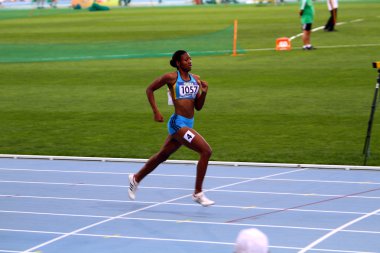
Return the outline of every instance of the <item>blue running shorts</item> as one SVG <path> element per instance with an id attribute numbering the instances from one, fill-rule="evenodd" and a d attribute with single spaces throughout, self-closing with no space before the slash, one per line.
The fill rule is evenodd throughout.
<path id="1" fill-rule="evenodd" d="M 186 127 L 193 128 L 194 122 L 194 118 L 191 118 L 191 119 L 175 114 L 173 114 L 170 118 L 168 122 L 168 130 L 170 135 L 172 135 L 176 133 L 177 131 L 183 127 Z"/>

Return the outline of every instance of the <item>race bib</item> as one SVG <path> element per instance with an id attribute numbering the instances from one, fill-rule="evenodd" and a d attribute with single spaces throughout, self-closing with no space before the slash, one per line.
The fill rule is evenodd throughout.
<path id="1" fill-rule="evenodd" d="M 191 82 L 182 82 L 184 83 L 179 83 L 179 87 L 178 85 L 179 91 L 179 96 L 182 97 L 190 97 L 195 98 L 196 94 L 197 94 L 199 89 L 199 85 L 195 83 Z"/>
<path id="2" fill-rule="evenodd" d="M 189 130 L 188 130 L 183 137 L 184 139 L 190 143 L 191 143 L 195 136 L 195 134 L 194 134 Z"/>

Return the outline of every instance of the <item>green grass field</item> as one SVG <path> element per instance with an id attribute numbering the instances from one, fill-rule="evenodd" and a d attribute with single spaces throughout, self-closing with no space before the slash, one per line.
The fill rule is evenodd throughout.
<path id="1" fill-rule="evenodd" d="M 0 134 L 0 154 L 23 154 L 147 158 L 159 149 L 167 135 L 166 124 L 155 123 L 144 90 L 157 76 L 173 70 L 168 63 L 170 57 L 148 57 L 159 49 L 160 42 L 189 38 L 207 38 L 207 34 L 222 30 L 233 24 L 234 18 L 239 20 L 238 46 L 246 52 L 234 58 L 230 54 L 208 55 L 193 55 L 193 71 L 209 82 L 209 93 L 204 109 L 196 114 L 195 128 L 207 139 L 213 149 L 212 160 L 264 162 L 362 165 L 364 157 L 362 153 L 376 80 L 378 72 L 370 66 L 373 61 L 380 61 L 379 41 L 380 3 L 372 1 L 340 2 L 339 22 L 344 22 L 334 34 L 319 31 L 312 33 L 312 42 L 318 49 L 314 51 L 302 51 L 300 37 L 292 41 L 293 51 L 260 50 L 275 47 L 276 38 L 295 35 L 301 32 L 298 14 L 298 5 L 293 4 L 278 6 L 235 5 L 112 9 L 108 12 L 96 12 L 65 10 L 0 10 L 0 16 Z M 78 55 L 95 45 L 106 51 L 115 46 L 126 44 L 137 46 L 148 41 L 154 41 L 155 48 L 147 47 L 145 57 L 84 60 L 9 62 L 1 61 L 5 55 L 20 46 L 31 51 L 42 46 L 47 51 L 58 44 L 80 48 Z M 380 165 L 380 115 L 375 115 L 369 165 Z M 323 26 L 329 15 L 325 3 L 317 3 L 314 27 Z M 157 91 L 158 105 L 167 120 L 174 109 L 167 105 L 166 90 Z M 173 155 L 171 159 L 198 159 L 196 154 L 184 148 Z M 220 45 L 219 40 L 202 41 L 212 50 Z M 172 52 L 180 48 L 172 48 Z"/>

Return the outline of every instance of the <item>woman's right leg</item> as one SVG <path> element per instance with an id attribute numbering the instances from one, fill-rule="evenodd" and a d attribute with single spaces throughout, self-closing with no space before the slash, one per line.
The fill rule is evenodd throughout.
<path id="1" fill-rule="evenodd" d="M 168 157 L 178 149 L 182 144 L 177 141 L 170 135 L 166 139 L 165 143 L 159 152 L 152 156 L 142 168 L 135 174 L 130 174 L 129 177 L 129 182 L 130 184 L 128 192 L 129 196 L 130 199 L 134 200 L 138 185 L 141 181 L 144 178 L 154 170 L 157 166 L 163 162 L 168 159 Z"/>
<path id="2" fill-rule="evenodd" d="M 170 135 L 169 135 L 166 140 L 159 152 L 150 157 L 146 164 L 140 169 L 140 171 L 135 174 L 134 178 L 137 183 L 138 183 L 154 170 L 159 165 L 163 162 L 167 160 L 170 156 L 172 154 L 181 147 L 182 144 L 176 140 Z"/>

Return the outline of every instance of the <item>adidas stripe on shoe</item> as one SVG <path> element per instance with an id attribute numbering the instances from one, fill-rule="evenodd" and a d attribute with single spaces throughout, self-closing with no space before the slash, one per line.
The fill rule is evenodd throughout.
<path id="1" fill-rule="evenodd" d="M 137 188 L 138 188 L 138 184 L 135 180 L 134 178 L 134 174 L 130 174 L 129 177 L 129 183 L 130 183 L 128 191 L 129 197 L 131 200 L 135 200 Z"/>

